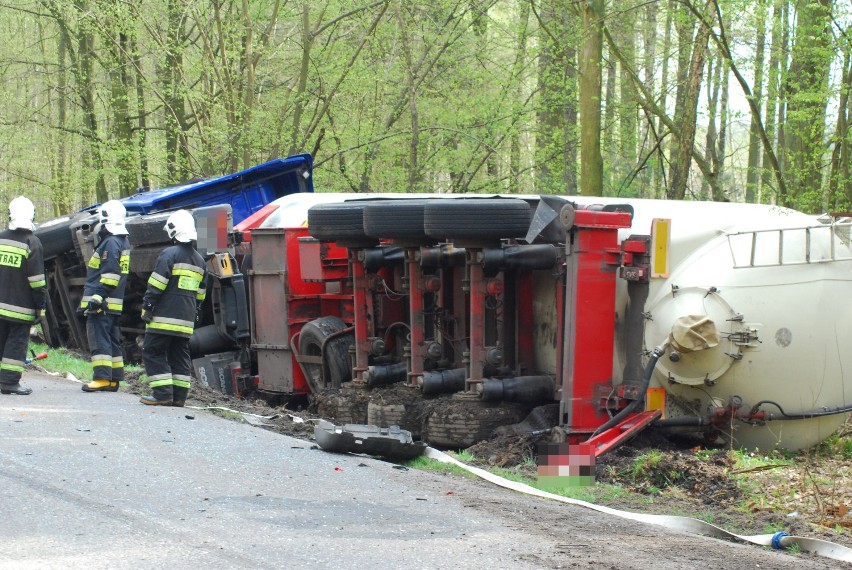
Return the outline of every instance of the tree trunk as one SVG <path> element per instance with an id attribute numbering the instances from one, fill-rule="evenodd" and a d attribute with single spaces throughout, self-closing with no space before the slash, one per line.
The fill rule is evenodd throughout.
<path id="1" fill-rule="evenodd" d="M 651 2 L 646 4 L 644 12 L 645 18 L 643 37 L 644 67 L 643 74 L 646 91 L 653 93 L 655 85 L 657 31 L 657 16 L 659 8 L 658 2 Z M 642 168 L 640 175 L 640 197 L 656 197 L 655 187 L 657 178 L 657 170 L 652 165 Z M 646 144 L 658 145 L 658 141 L 653 121 L 649 116 L 649 120 L 643 123 L 643 131 L 641 135 Z"/>
<path id="2" fill-rule="evenodd" d="M 850 185 L 848 180 L 849 168 L 848 160 L 849 156 L 849 119 L 848 114 L 850 89 L 852 89 L 852 48 L 848 47 L 844 55 L 843 70 L 843 79 L 841 84 L 835 133 L 833 138 L 834 142 L 830 167 L 828 201 L 829 207 L 836 210 L 845 203 L 850 203 L 850 197 L 845 192 Z"/>
<path id="3" fill-rule="evenodd" d="M 716 153 L 717 137 L 717 126 L 716 126 L 721 78 L 722 57 L 720 56 L 716 62 L 713 58 L 709 58 L 707 74 L 709 78 L 709 82 L 707 91 L 708 105 L 708 122 L 705 140 L 705 160 L 712 165 L 715 174 L 718 162 L 718 158 Z M 709 180 L 703 177 L 702 181 L 700 199 L 705 201 L 709 196 Z"/>
<path id="4" fill-rule="evenodd" d="M 105 183 L 101 145 L 102 141 L 99 132 L 95 107 L 94 70 L 94 38 L 89 24 L 81 20 L 78 28 L 77 41 L 77 60 L 75 68 L 75 76 L 81 107 L 83 113 L 85 129 L 89 143 L 84 152 L 84 164 L 88 162 L 92 171 L 95 188 L 95 198 L 99 203 L 109 200 Z M 86 0 L 76 0 L 75 7 L 83 20 L 89 8 Z"/>
<path id="5" fill-rule="evenodd" d="M 752 90 L 752 97 L 756 106 L 760 110 L 762 99 L 763 89 L 764 47 L 765 43 L 764 39 L 766 28 L 766 7 L 765 0 L 756 0 L 756 44 L 754 64 L 754 78 Z M 758 128 L 759 114 L 753 115 L 750 126 L 747 170 L 746 193 L 745 199 L 747 203 L 755 203 L 759 192 L 761 150 Z"/>
<path id="6" fill-rule="evenodd" d="M 136 160 L 136 146 L 133 140 L 132 127 L 129 116 L 131 85 L 127 67 L 131 62 L 129 57 L 128 32 L 131 28 L 127 20 L 128 15 L 122 10 L 122 5 L 112 1 L 108 6 L 102 5 L 107 11 L 107 16 L 104 20 L 104 32 L 105 56 L 109 64 L 108 73 L 110 80 L 110 106 L 113 118 L 111 127 L 112 135 L 109 143 L 115 155 L 119 195 L 123 197 L 132 195 L 137 187 Z"/>
<path id="7" fill-rule="evenodd" d="M 580 93 L 581 145 L 580 194 L 588 196 L 602 196 L 603 168 L 600 141 L 601 119 L 601 70 L 602 48 L 602 21 L 604 14 L 604 0 L 587 0 L 582 6 L 582 26 L 586 33 L 580 60 Z"/>
<path id="8" fill-rule="evenodd" d="M 797 23 L 791 55 L 791 64 L 784 86 L 784 92 L 787 103 L 786 142 L 789 187 L 790 195 L 785 198 L 784 205 L 814 211 L 821 207 L 823 136 L 826 108 L 829 96 L 828 89 L 828 78 L 833 55 L 830 26 L 831 0 L 798 0 L 797 5 Z"/>
<path id="9" fill-rule="evenodd" d="M 669 0 L 667 5 L 665 26 L 662 50 L 662 59 L 659 107 L 664 115 L 667 111 L 667 100 L 670 89 L 669 78 L 669 55 L 672 50 L 672 35 L 675 11 L 675 0 Z M 654 191 L 654 197 L 665 195 L 668 187 L 665 155 L 668 145 L 662 134 L 664 125 L 663 117 L 659 115 L 656 130 L 661 139 L 657 155 L 658 161 L 657 176 L 658 182 Z"/>
<path id="10" fill-rule="evenodd" d="M 714 166 L 714 174 L 717 180 L 717 184 L 712 187 L 712 199 L 715 201 L 727 201 L 729 200 L 722 190 L 722 181 L 724 177 L 726 165 L 728 125 L 729 91 L 729 81 L 730 75 L 729 62 L 720 58 L 719 65 L 720 71 L 721 91 L 719 105 L 719 122 L 716 154 L 716 162 Z"/>
<path id="11" fill-rule="evenodd" d="M 787 4 L 786 0 L 774 0 L 772 23 L 771 42 L 767 75 L 767 85 L 766 108 L 764 116 L 765 131 L 767 138 L 773 146 L 781 152 L 780 146 L 776 138 L 776 114 L 778 110 L 779 82 L 779 68 L 781 52 L 781 36 L 782 14 Z M 760 203 L 773 203 L 777 197 L 777 187 L 773 188 L 773 175 L 767 150 L 765 147 L 763 151 Z"/>
<path id="12" fill-rule="evenodd" d="M 64 34 L 59 34 L 57 41 L 57 58 L 58 64 L 57 87 L 58 96 L 57 100 L 59 133 L 57 139 L 57 163 L 55 180 L 52 195 L 55 216 L 59 216 L 72 211 L 71 193 L 69 187 L 69 178 L 67 170 L 67 147 L 66 143 L 67 113 L 66 93 L 67 87 L 66 63 L 68 48 L 68 37 Z"/>
<path id="13" fill-rule="evenodd" d="M 140 175 L 140 184 L 142 188 L 150 188 L 147 141 L 147 115 L 145 101 L 145 85 L 144 76 L 142 70 L 142 63 L 135 35 L 131 35 L 129 47 L 133 58 L 135 72 L 134 77 L 136 100 L 137 124 L 137 155 L 139 162 L 138 168 Z"/>
<path id="14" fill-rule="evenodd" d="M 575 76 L 575 51 L 571 46 L 569 32 L 571 24 L 571 12 L 563 9 L 558 2 L 547 1 L 542 4 L 539 14 L 540 18 L 538 84 L 540 102 L 538 106 L 535 158 L 538 191 L 542 193 L 566 193 L 576 189 L 575 140 L 574 132 L 576 119 L 575 89 L 573 83 Z"/>
<path id="15" fill-rule="evenodd" d="M 186 179 L 188 174 L 186 134 L 186 119 L 183 83 L 183 58 L 184 46 L 183 13 L 184 2 L 180 0 L 167 0 L 167 36 L 164 66 L 162 71 L 163 77 L 165 104 L 165 129 L 167 174 L 169 181 L 174 182 Z"/>
<path id="16" fill-rule="evenodd" d="M 785 1 L 781 13 L 781 40 L 779 52 L 780 56 L 779 63 L 779 82 L 777 128 L 777 147 L 779 152 L 778 161 L 782 177 L 786 178 L 788 163 L 786 137 L 786 121 L 787 101 L 784 93 L 787 74 L 788 74 L 790 30 L 789 3 Z M 777 203 L 786 204 L 788 199 L 787 185 L 781 186 L 779 183 Z"/>
<path id="17" fill-rule="evenodd" d="M 633 70 L 632 75 L 637 92 L 637 102 L 644 110 L 647 116 L 659 118 L 665 128 L 672 133 L 678 130 L 673 121 L 656 102 L 654 95 L 646 90 L 637 73 Z M 718 180 L 710 166 L 701 154 L 692 146 L 692 157 L 702 174 L 709 182 L 711 190 L 714 196 L 723 196 L 723 192 L 718 186 Z M 608 30 L 604 28 L 604 34 L 611 52 L 615 57 L 624 62 L 614 40 Z"/>
<path id="18" fill-rule="evenodd" d="M 527 0 L 518 0 L 518 7 L 519 12 L 518 21 L 518 27 L 516 47 L 516 63 L 513 77 L 518 77 L 526 59 L 528 39 L 530 4 Z M 510 174 L 508 191 L 513 192 L 523 192 L 520 178 L 521 166 L 521 136 L 517 129 L 512 129 L 510 140 Z M 514 97 L 513 116 L 517 118 L 523 113 L 523 108 L 520 103 L 523 99 L 524 82 L 517 78 Z M 575 190 L 568 193 L 576 193 L 576 181 L 574 182 Z"/>
<path id="19" fill-rule="evenodd" d="M 683 77 L 683 83 L 679 85 L 675 115 L 675 129 L 671 155 L 671 171 L 668 199 L 684 199 L 686 195 L 696 127 L 697 107 L 709 34 L 708 26 L 700 25 L 693 41 L 692 36 L 692 19 L 684 12 L 680 17 L 679 43 L 679 65 L 684 61 L 690 62 L 684 67 L 685 73 L 677 74 Z M 691 58 L 689 55 L 691 45 Z"/>
<path id="20" fill-rule="evenodd" d="M 619 86 L 619 146 L 620 154 L 617 164 L 611 165 L 617 176 L 617 195 L 622 196 L 637 196 L 637 190 L 629 186 L 628 181 L 632 179 L 632 172 L 637 166 L 637 106 L 635 89 L 627 66 L 622 65 L 620 69 Z M 631 69 L 636 69 L 636 37 L 637 33 L 635 11 L 631 10 L 620 14 L 620 24 L 623 31 L 624 42 L 622 52 Z"/>

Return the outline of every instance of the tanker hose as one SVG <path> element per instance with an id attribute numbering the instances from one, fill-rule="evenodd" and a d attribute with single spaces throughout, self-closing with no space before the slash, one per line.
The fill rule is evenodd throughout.
<path id="1" fill-rule="evenodd" d="M 661 428 L 680 427 L 694 427 L 710 425 L 710 421 L 707 418 L 699 416 L 691 417 L 684 417 L 670 418 L 653 422 L 652 426 Z"/>
<path id="2" fill-rule="evenodd" d="M 655 366 L 660 357 L 664 354 L 670 341 L 666 340 L 664 343 L 654 348 L 651 354 L 649 361 L 646 365 L 644 371 L 642 381 L 637 398 L 631 402 L 623 409 L 596 430 L 591 437 L 594 437 L 618 424 L 636 408 L 644 399 L 652 377 Z"/>
<path id="3" fill-rule="evenodd" d="M 765 420 L 800 420 L 852 412 L 852 404 L 846 404 L 832 408 L 824 407 L 820 409 L 792 414 L 787 414 L 778 403 L 770 400 L 762 400 L 755 404 L 751 409 L 751 414 L 755 414 L 763 404 L 769 404 L 779 409 L 780 415 L 766 413 Z"/>
<path id="4" fill-rule="evenodd" d="M 423 376 L 421 386 L 421 390 L 424 395 L 430 395 L 442 393 L 453 393 L 461 391 L 465 389 L 466 370 L 463 368 L 448 370 L 426 372 Z"/>

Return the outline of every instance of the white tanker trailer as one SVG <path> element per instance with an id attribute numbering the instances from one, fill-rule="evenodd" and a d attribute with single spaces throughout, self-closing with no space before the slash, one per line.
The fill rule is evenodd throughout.
<path id="1" fill-rule="evenodd" d="M 852 252 L 849 222 L 821 223 L 816 218 L 787 208 L 767 205 L 678 201 L 593 199 L 578 197 L 576 203 L 627 203 L 633 207 L 632 228 L 620 231 L 620 238 L 649 231 L 658 219 L 665 219 L 652 241 L 651 282 L 643 310 L 643 346 L 645 354 L 668 340 L 667 352 L 656 362 L 648 397 L 652 401 L 655 388 L 665 390 L 664 423 L 677 424 L 680 417 L 685 428 L 709 420 L 727 424 L 726 443 L 732 447 L 771 449 L 777 446 L 793 450 L 816 445 L 843 424 L 852 406 L 852 289 Z M 628 308 L 627 282 L 618 279 L 616 313 L 620 323 Z M 624 342 L 617 343 L 613 373 L 614 383 L 619 385 L 625 366 Z"/>

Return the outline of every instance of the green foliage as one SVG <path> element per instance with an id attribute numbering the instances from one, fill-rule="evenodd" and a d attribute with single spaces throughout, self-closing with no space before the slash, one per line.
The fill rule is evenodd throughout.
<path id="1" fill-rule="evenodd" d="M 0 25 L 9 37 L 23 38 L 0 47 L 0 64 L 7 85 L 0 97 L 0 135 L 3 157 L 0 197 L 23 192 L 35 199 L 41 220 L 88 204 L 105 194 L 117 198 L 144 184 L 155 188 L 193 178 L 231 172 L 273 158 L 299 152 L 315 154 L 317 188 L 328 191 L 575 193 L 578 186 L 581 106 L 606 112 L 600 133 L 586 133 L 594 140 L 604 139 L 602 194 L 625 197 L 659 197 L 668 185 L 672 146 L 677 138 L 670 124 L 684 82 L 675 77 L 691 52 L 698 17 L 682 3 L 599 2 L 593 20 L 604 25 L 612 38 L 603 41 L 604 74 L 600 98 L 578 99 L 579 55 L 589 34 L 575 6 L 549 0 L 533 4 L 511 0 L 353 3 L 335 0 L 322 3 L 251 0 L 247 2 L 74 0 L 21 0 L 0 13 Z M 771 148 L 783 169 L 786 194 L 770 174 L 761 177 L 760 197 L 815 212 L 848 204 L 852 194 L 849 152 L 838 153 L 839 162 L 832 164 L 829 146 L 852 143 L 833 134 L 840 94 L 851 87 L 833 79 L 851 48 L 845 36 L 832 38 L 829 18 L 847 30 L 852 12 L 839 2 L 829 14 L 815 2 L 792 18 L 764 2 L 766 23 L 766 109 L 786 108 L 784 139 L 779 139 L 778 116 L 763 117 Z M 736 200 L 745 166 L 743 125 L 750 121 L 741 86 L 731 82 L 726 149 L 696 136 L 688 196 L 702 197 L 695 165 L 706 159 L 724 195 Z M 719 0 L 722 22 L 712 21 L 713 30 L 725 29 L 735 67 L 747 76 L 754 68 L 755 2 Z M 704 95 L 699 99 L 698 135 L 707 130 L 711 105 Z M 711 40 L 707 56 L 718 62 L 723 50 Z M 714 125 L 722 123 L 721 101 L 715 101 Z M 789 45 L 778 45 L 784 33 Z"/>
<path id="2" fill-rule="evenodd" d="M 842 436 L 836 432 L 830 436 L 820 444 L 820 445 L 815 451 L 819 454 L 829 457 L 852 459 L 852 435 L 847 434 Z"/>

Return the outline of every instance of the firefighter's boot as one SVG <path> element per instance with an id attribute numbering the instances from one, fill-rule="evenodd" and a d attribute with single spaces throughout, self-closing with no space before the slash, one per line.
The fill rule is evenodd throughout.
<path id="1" fill-rule="evenodd" d="M 4 394 L 23 395 L 28 395 L 32 393 L 32 389 L 21 386 L 19 383 L 9 384 L 3 383 L 5 384 L 0 384 L 0 393 Z"/>
<path id="2" fill-rule="evenodd" d="M 173 386 L 173 400 L 172 405 L 176 407 L 184 407 L 189 392 L 189 388 L 183 387 Z"/>
<path id="3" fill-rule="evenodd" d="M 172 406 L 173 404 L 172 386 L 159 386 L 152 389 L 152 394 L 150 395 L 141 397 L 140 402 L 147 405 L 153 405 Z"/>
<path id="4" fill-rule="evenodd" d="M 91 382 L 82 386 L 82 391 L 87 392 L 117 392 L 119 387 L 119 383 L 108 380 L 96 379 Z"/>

